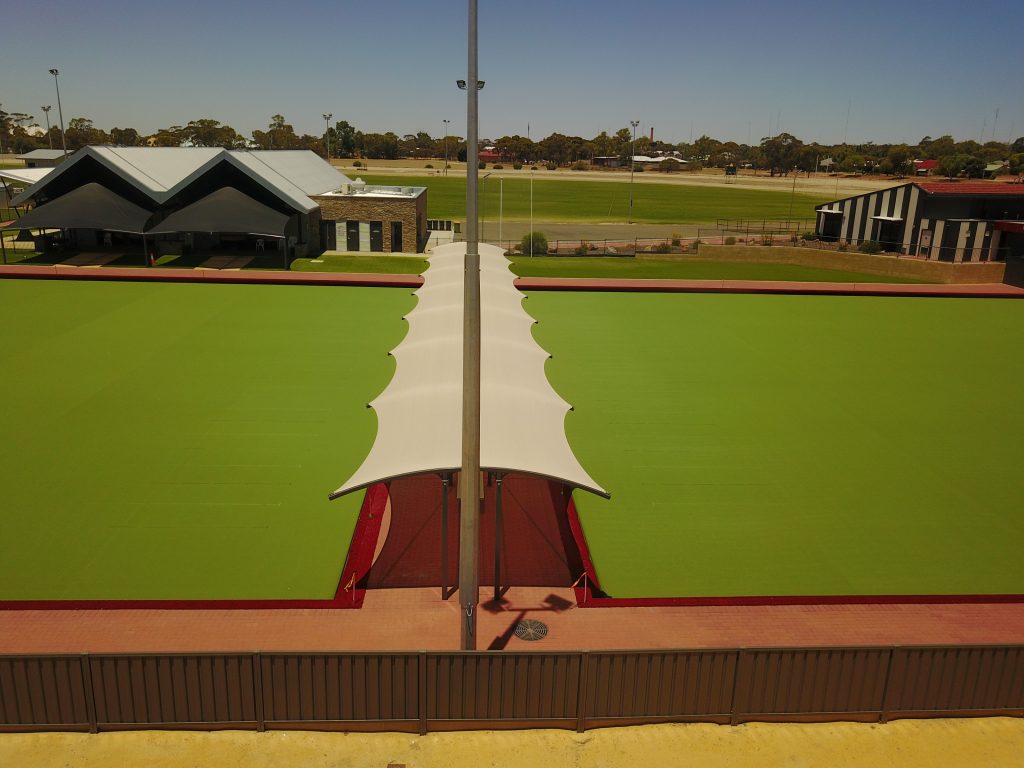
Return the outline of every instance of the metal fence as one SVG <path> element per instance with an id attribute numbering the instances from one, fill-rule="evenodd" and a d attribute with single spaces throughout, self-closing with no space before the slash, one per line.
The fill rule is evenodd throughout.
<path id="1" fill-rule="evenodd" d="M 665 722 L 825 721 L 844 720 L 875 722 L 904 717 L 999 715 L 1024 716 L 1024 646 L 866 647 L 522 653 L 490 652 L 260 653 L 0 656 L 0 731 L 89 731 L 137 729 L 300 729 L 428 732 L 446 730 L 541 727 L 583 730 L 594 727 Z"/>

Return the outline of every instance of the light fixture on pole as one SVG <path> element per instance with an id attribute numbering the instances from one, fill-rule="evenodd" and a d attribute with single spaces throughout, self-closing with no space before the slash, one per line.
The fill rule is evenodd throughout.
<path id="1" fill-rule="evenodd" d="M 462 447 L 460 481 L 460 530 L 459 581 L 461 650 L 475 650 L 477 642 L 476 608 L 479 602 L 479 519 L 481 507 L 480 448 L 480 356 L 481 352 L 480 263 L 477 222 L 478 162 L 479 151 L 478 130 L 478 93 L 484 82 L 477 79 L 477 0 L 468 0 L 468 81 L 458 81 L 459 88 L 467 90 L 467 168 L 466 201 L 466 244 L 464 268 Z"/>
<path id="2" fill-rule="evenodd" d="M 631 120 L 630 123 L 632 127 L 632 143 L 630 159 L 630 185 L 629 214 L 628 223 L 633 223 L 632 219 L 633 205 L 633 185 L 635 166 L 635 151 L 636 129 L 639 124 L 639 120 Z"/>
<path id="3" fill-rule="evenodd" d="M 50 74 L 54 76 L 58 105 L 59 118 L 61 127 L 62 147 L 65 159 L 67 156 L 66 139 L 59 89 L 59 83 L 58 78 L 59 74 L 59 70 L 55 68 L 48 70 Z"/>
<path id="4" fill-rule="evenodd" d="M 51 129 L 49 121 L 49 112 L 52 107 L 48 105 L 46 106 L 42 106 L 41 108 L 44 112 L 46 120 L 47 128 L 47 134 L 49 141 L 49 147 L 52 151 L 53 147 Z"/>
<path id="5" fill-rule="evenodd" d="M 451 121 L 447 119 L 443 119 L 444 129 L 444 171 L 443 175 L 447 176 L 448 174 L 449 161 L 448 146 L 448 138 L 449 132 L 448 127 Z"/>
<path id="6" fill-rule="evenodd" d="M 329 163 L 331 158 L 330 147 L 330 137 L 329 132 L 330 128 L 329 123 L 334 114 L 331 113 L 323 113 L 322 115 L 326 125 L 325 134 L 327 157 Z"/>

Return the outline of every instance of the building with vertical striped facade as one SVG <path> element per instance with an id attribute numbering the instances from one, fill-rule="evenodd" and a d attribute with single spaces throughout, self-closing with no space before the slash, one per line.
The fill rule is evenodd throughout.
<path id="1" fill-rule="evenodd" d="M 834 201 L 819 207 L 816 212 L 816 233 L 821 240 L 844 241 L 853 245 L 868 241 L 877 241 L 888 252 L 947 262 L 977 262 L 1024 258 L 1024 187 L 1018 184 L 973 182 L 911 182 L 890 188 Z"/>

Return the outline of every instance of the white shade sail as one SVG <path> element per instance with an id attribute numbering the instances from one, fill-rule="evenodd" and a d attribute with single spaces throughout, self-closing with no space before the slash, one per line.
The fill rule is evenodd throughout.
<path id="1" fill-rule="evenodd" d="M 367 458 L 351 478 L 331 494 L 332 498 L 393 477 L 430 472 L 458 471 L 461 461 L 463 283 L 465 243 L 456 243 L 435 248 L 422 285 L 416 292 L 418 304 L 406 317 L 409 325 L 407 336 L 391 353 L 396 359 L 396 373 L 384 392 L 370 404 L 378 416 L 378 433 Z M 572 407 L 556 394 L 545 376 L 544 365 L 549 356 L 532 337 L 533 320 L 522 307 L 523 299 L 501 248 L 479 245 L 481 269 L 481 469 L 520 472 L 548 477 L 602 496 L 609 496 L 578 463 L 564 432 L 565 415 Z"/>

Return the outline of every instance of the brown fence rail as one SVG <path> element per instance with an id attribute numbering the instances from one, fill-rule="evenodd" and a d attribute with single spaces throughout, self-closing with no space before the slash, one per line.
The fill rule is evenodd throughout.
<path id="1" fill-rule="evenodd" d="M 157 728 L 370 730 L 419 732 L 466 729 L 547 727 L 582 730 L 595 727 L 662 722 L 830 721 L 843 720 L 874 722 L 904 717 L 1000 715 L 1024 716 L 1024 646 L 950 646 L 946 647 L 865 647 L 522 653 L 489 652 L 257 653 L 0 656 L 0 731 L 89 731 Z"/>

